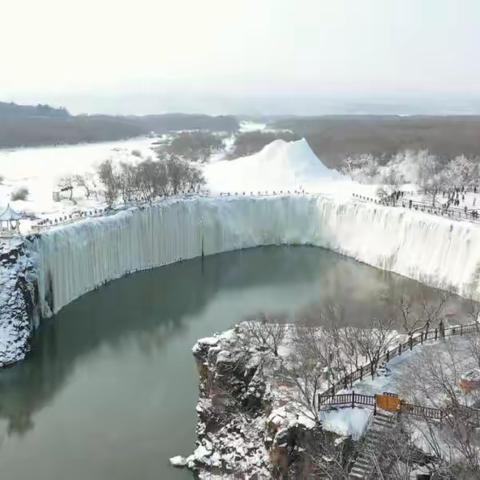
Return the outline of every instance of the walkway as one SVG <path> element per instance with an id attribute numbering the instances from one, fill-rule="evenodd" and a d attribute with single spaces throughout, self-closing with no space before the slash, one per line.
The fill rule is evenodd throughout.
<path id="1" fill-rule="evenodd" d="M 473 212 L 477 212 L 479 210 L 467 210 L 466 213 L 464 209 L 456 207 L 450 207 L 446 209 L 442 207 L 435 207 L 429 204 L 404 198 L 403 197 L 396 201 L 389 199 L 378 199 L 371 197 L 354 193 L 353 197 L 358 200 L 385 206 L 405 208 L 447 218 L 458 221 L 468 221 L 476 224 L 480 223 L 480 218 Z"/>
<path id="2" fill-rule="evenodd" d="M 412 350 L 415 346 L 420 345 L 427 341 L 438 341 L 450 336 L 458 336 L 472 334 L 480 334 L 480 323 L 475 322 L 467 325 L 457 325 L 445 328 L 440 326 L 434 329 L 426 329 L 418 330 L 409 337 L 407 341 L 399 344 L 388 350 L 375 361 L 364 364 L 339 379 L 325 391 L 321 395 L 334 396 L 336 392 L 343 389 L 352 388 L 354 382 L 362 379 L 370 375 L 373 377 L 379 367 L 397 356 L 401 356 L 405 351 Z"/>
<path id="3" fill-rule="evenodd" d="M 397 415 L 392 413 L 384 412 L 377 412 L 368 427 L 367 432 L 364 436 L 361 447 L 350 470 L 349 477 L 350 480 L 366 479 L 371 476 L 375 469 L 377 458 L 386 447 L 385 441 L 388 434 L 395 427 L 397 419 Z"/>

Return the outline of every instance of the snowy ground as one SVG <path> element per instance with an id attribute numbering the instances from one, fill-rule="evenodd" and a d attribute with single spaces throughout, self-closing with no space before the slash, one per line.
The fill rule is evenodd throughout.
<path id="1" fill-rule="evenodd" d="M 94 200 L 86 200 L 81 191 L 75 192 L 75 204 L 66 199 L 59 202 L 54 202 L 52 196 L 59 178 L 66 175 L 81 174 L 93 171 L 96 165 L 107 159 L 131 163 L 138 161 L 138 152 L 144 158 L 150 157 L 155 158 L 154 145 L 160 138 L 141 137 L 122 141 L 107 142 L 87 144 L 8 149 L 0 150 L 0 178 L 4 178 L 0 183 L 0 211 L 9 203 L 16 210 L 33 213 L 37 215 L 42 214 L 58 215 L 67 214 L 76 209 L 89 208 L 96 208 L 101 202 Z M 223 160 L 232 147 L 235 138 L 234 134 L 225 140 L 225 150 L 213 155 L 211 159 L 212 163 Z M 27 201 L 12 201 L 10 198 L 12 191 L 25 186 L 30 192 Z M 244 132 L 262 130 L 267 126 L 261 123 L 247 122 L 241 122 L 239 131 Z"/>
<path id="2" fill-rule="evenodd" d="M 121 142 L 110 142 L 69 146 L 59 146 L 6 150 L 0 150 L 0 175 L 4 178 L 0 188 L 0 209 L 4 209 L 9 202 L 15 210 L 40 214 L 67 214 L 78 208 L 94 208 L 100 204 L 94 200 L 86 200 L 80 192 L 76 192 L 76 204 L 66 200 L 59 202 L 54 202 L 52 196 L 59 178 L 65 175 L 76 174 L 83 174 L 94 169 L 95 165 L 108 158 L 120 161 L 133 161 L 139 158 L 132 155 L 132 151 L 139 151 L 144 157 L 153 156 L 152 144 L 154 139 L 143 137 Z M 25 186 L 30 192 L 27 201 L 10 201 L 12 191 Z"/>
<path id="3" fill-rule="evenodd" d="M 419 401 L 425 406 L 442 408 L 442 401 L 446 401 L 446 398 L 434 398 L 434 405 L 431 398 L 418 398 L 418 392 L 411 392 L 411 378 L 417 368 L 425 364 L 428 357 L 435 358 L 435 362 L 443 366 L 443 373 L 451 385 L 455 387 L 455 391 L 465 404 L 469 404 L 478 396 L 475 391 L 471 394 L 462 392 L 459 383 L 460 377 L 478 366 L 476 360 L 472 355 L 471 350 L 470 337 L 452 337 L 442 341 L 430 341 L 421 346 L 417 346 L 390 361 L 386 366 L 385 371 L 373 378 L 369 377 L 354 384 L 353 389 L 356 393 L 371 395 L 386 392 L 399 394 L 402 399 L 411 402 Z M 352 391 L 348 389 L 341 393 Z"/>

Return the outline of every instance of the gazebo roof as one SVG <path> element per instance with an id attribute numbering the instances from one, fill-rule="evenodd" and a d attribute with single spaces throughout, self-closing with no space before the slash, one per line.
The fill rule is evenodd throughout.
<path id="1" fill-rule="evenodd" d="M 15 211 L 8 205 L 4 211 L 0 214 L 0 221 L 11 221 L 20 220 L 22 217 L 22 215 Z"/>

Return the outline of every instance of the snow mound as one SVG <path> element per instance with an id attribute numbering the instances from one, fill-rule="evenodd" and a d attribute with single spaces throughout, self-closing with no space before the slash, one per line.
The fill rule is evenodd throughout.
<path id="1" fill-rule="evenodd" d="M 341 409 L 322 412 L 322 424 L 325 429 L 344 436 L 351 436 L 355 441 L 361 438 L 367 427 L 371 414 L 371 410 L 360 408 L 344 408 L 346 409 Z"/>
<path id="2" fill-rule="evenodd" d="M 229 161 L 228 160 L 206 165 L 203 169 L 208 188 L 214 193 L 223 192 L 254 192 L 263 191 L 304 189 L 310 191 L 322 191 L 325 185 L 337 180 L 347 180 L 339 172 L 327 168 L 314 153 L 306 140 L 302 139 L 298 141 L 288 142 L 277 140 L 264 147 L 259 153 Z"/>

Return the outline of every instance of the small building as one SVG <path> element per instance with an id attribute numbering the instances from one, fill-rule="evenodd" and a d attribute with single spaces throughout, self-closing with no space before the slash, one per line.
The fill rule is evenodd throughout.
<path id="1" fill-rule="evenodd" d="M 475 368 L 470 371 L 462 375 L 460 381 L 460 386 L 464 393 L 468 393 L 472 391 L 480 388 L 480 368 Z"/>
<path id="2" fill-rule="evenodd" d="M 15 211 L 8 205 L 4 211 L 0 215 L 0 233 L 10 235 L 19 234 L 20 232 L 19 228 L 20 224 L 20 220 L 22 219 L 22 215 Z"/>

